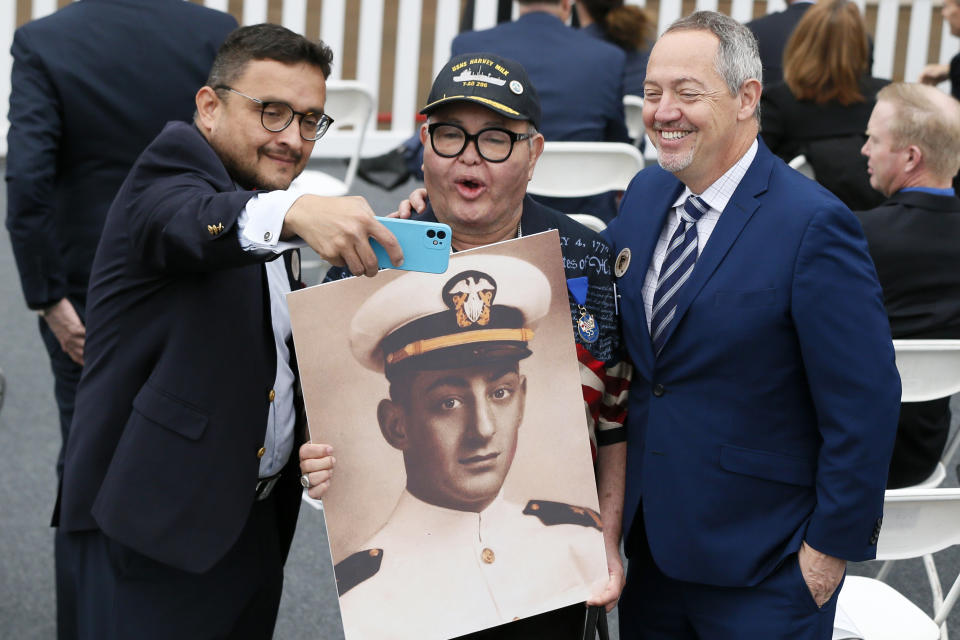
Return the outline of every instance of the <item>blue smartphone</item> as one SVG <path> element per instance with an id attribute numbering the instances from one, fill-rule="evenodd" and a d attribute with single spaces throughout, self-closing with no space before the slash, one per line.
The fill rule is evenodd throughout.
<path id="1" fill-rule="evenodd" d="M 451 248 L 452 231 L 448 225 L 437 222 L 429 222 L 395 218 L 378 217 L 378 221 L 385 225 L 396 237 L 403 252 L 404 262 L 398 267 L 393 266 L 387 253 L 380 243 L 371 238 L 370 242 L 378 260 L 379 267 L 383 269 L 391 268 L 432 273 L 444 273 L 448 265 Z"/>

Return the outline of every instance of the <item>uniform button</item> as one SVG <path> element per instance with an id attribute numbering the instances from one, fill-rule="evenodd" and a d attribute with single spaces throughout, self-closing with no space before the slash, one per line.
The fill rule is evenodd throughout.
<path id="1" fill-rule="evenodd" d="M 665 388 L 660 384 L 656 384 L 653 388 L 652 392 L 655 397 L 659 397 L 663 396 L 665 392 Z"/>
<path id="2" fill-rule="evenodd" d="M 368 553 L 370 557 L 375 557 L 379 556 L 380 552 L 380 549 L 370 549 Z"/>
<path id="3" fill-rule="evenodd" d="M 261 447 L 257 452 L 257 457 L 258 459 L 262 458 L 266 451 L 265 447 Z"/>
<path id="4" fill-rule="evenodd" d="M 484 548 L 481 553 L 481 557 L 484 563 L 488 564 L 492 564 L 495 560 L 495 555 L 493 551 L 488 548 Z"/>
<path id="5" fill-rule="evenodd" d="M 275 390 L 271 389 L 268 394 L 268 398 L 269 402 L 273 402 L 275 398 Z"/>
<path id="6" fill-rule="evenodd" d="M 264 233 L 264 240 L 265 242 L 269 242 L 271 240 L 272 236 L 271 232 L 268 231 Z"/>

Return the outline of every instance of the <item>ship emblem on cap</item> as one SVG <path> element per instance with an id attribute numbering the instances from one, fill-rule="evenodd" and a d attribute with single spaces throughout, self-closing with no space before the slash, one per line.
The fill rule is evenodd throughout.
<path id="1" fill-rule="evenodd" d="M 475 324 L 485 327 L 490 321 L 491 307 L 497 288 L 496 282 L 492 277 L 485 273 L 477 271 L 466 271 L 458 274 L 451 279 L 444 288 L 444 300 L 448 307 L 456 312 L 457 324 L 461 329 Z"/>

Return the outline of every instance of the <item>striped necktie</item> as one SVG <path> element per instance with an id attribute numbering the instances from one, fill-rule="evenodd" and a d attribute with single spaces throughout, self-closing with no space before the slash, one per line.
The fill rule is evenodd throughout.
<path id="1" fill-rule="evenodd" d="M 669 242 L 664 260 L 661 267 L 654 296 L 651 317 L 651 332 L 655 355 L 659 355 L 665 341 L 667 330 L 675 315 L 677 294 L 685 282 L 689 279 L 698 256 L 696 222 L 709 210 L 709 206 L 700 198 L 691 194 L 683 204 L 680 224 Z"/>

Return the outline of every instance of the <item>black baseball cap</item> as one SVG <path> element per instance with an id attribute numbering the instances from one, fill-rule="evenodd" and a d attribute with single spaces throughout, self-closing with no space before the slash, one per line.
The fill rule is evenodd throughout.
<path id="1" fill-rule="evenodd" d="M 486 107 L 510 119 L 530 121 L 536 128 L 540 128 L 541 110 L 539 98 L 522 65 L 518 62 L 489 53 L 468 53 L 456 56 L 446 63 L 435 79 L 425 107 L 419 112 L 425 116 L 446 104 L 457 102 L 473 102 Z"/>

